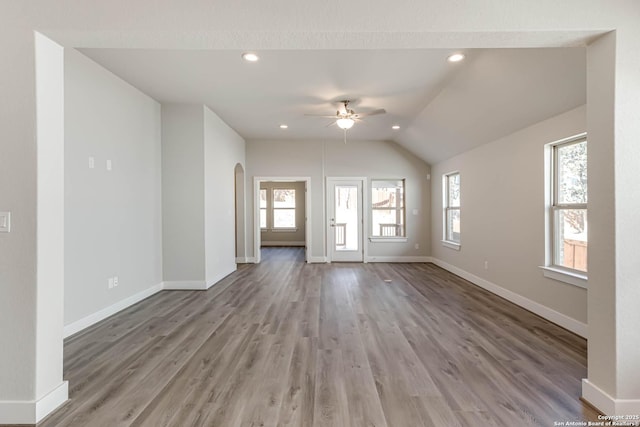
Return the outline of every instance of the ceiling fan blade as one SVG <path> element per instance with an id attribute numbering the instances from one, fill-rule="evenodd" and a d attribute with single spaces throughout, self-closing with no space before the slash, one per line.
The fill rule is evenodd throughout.
<path id="1" fill-rule="evenodd" d="M 339 118 L 335 115 L 329 115 L 311 114 L 304 114 L 305 116 L 310 117 L 330 118 L 334 119 Z"/>
<path id="2" fill-rule="evenodd" d="M 354 115 L 357 117 L 363 117 L 377 115 L 386 113 L 386 110 L 384 109 L 379 109 L 371 112 L 363 113 L 358 113 Z"/>

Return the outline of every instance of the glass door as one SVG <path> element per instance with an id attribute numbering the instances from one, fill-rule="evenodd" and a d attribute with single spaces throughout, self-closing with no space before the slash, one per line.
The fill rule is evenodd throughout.
<path id="1" fill-rule="evenodd" d="M 363 262 L 362 231 L 362 189 L 363 185 L 362 180 L 328 179 L 328 232 L 330 248 L 329 255 L 331 261 L 358 262 Z"/>

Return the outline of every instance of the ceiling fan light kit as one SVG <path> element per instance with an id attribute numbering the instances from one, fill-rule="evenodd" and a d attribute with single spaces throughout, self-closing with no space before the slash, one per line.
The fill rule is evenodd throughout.
<path id="1" fill-rule="evenodd" d="M 346 131 L 352 128 L 357 120 L 362 120 L 362 117 L 369 116 L 377 115 L 386 113 L 385 109 L 379 109 L 372 111 L 368 113 L 356 113 L 348 107 L 350 102 L 349 100 L 344 100 L 340 102 L 344 105 L 344 110 L 342 113 L 340 110 L 336 111 L 336 116 L 318 115 L 312 115 L 308 114 L 308 116 L 324 117 L 329 118 L 335 118 L 335 123 L 340 129 L 344 131 L 345 142 L 346 144 Z"/>
<path id="2" fill-rule="evenodd" d="M 347 130 L 351 128 L 355 124 L 355 120 L 351 118 L 345 117 L 347 118 L 340 118 L 336 120 L 336 123 L 338 127 L 344 130 Z"/>

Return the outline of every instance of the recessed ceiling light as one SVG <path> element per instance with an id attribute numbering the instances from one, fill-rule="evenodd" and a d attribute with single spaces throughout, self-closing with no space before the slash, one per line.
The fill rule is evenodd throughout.
<path id="1" fill-rule="evenodd" d="M 393 124 L 392 129 L 396 130 L 400 129 L 400 126 L 398 125 L 394 125 Z"/>
<path id="2" fill-rule="evenodd" d="M 281 124 L 280 127 L 282 129 L 287 129 L 288 127 L 289 126 L 285 124 Z"/>
<path id="3" fill-rule="evenodd" d="M 465 57 L 465 55 L 460 53 L 456 53 L 451 55 L 447 58 L 449 62 L 458 62 L 462 61 Z"/>
<path id="4" fill-rule="evenodd" d="M 251 62 L 255 62 L 259 60 L 259 58 L 257 54 L 249 52 L 247 52 L 242 54 L 242 58 L 246 61 Z"/>

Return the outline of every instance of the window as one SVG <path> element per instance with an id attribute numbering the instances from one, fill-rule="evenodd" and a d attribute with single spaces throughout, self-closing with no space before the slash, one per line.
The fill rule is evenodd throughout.
<path id="1" fill-rule="evenodd" d="M 296 227 L 295 216 L 296 218 L 296 208 L 295 189 L 273 189 L 273 229 L 290 229 Z"/>
<path id="2" fill-rule="evenodd" d="M 405 237 L 405 216 L 404 193 L 404 180 L 372 180 L 372 237 Z"/>
<path id="3" fill-rule="evenodd" d="M 262 229 L 266 229 L 267 227 L 267 190 L 265 189 L 260 189 L 260 228 Z"/>
<path id="4" fill-rule="evenodd" d="M 444 224 L 443 231 L 443 241 L 446 243 L 454 244 L 454 248 L 459 248 L 460 242 L 460 226 L 461 214 L 460 175 L 458 171 L 443 175 L 443 186 L 444 204 L 443 220 Z"/>
<path id="5" fill-rule="evenodd" d="M 587 140 L 585 136 L 576 138 L 551 145 L 551 164 L 549 169 L 551 176 L 550 200 L 549 225 L 550 241 L 548 258 L 552 267 L 556 267 L 581 274 L 587 273 Z"/>

